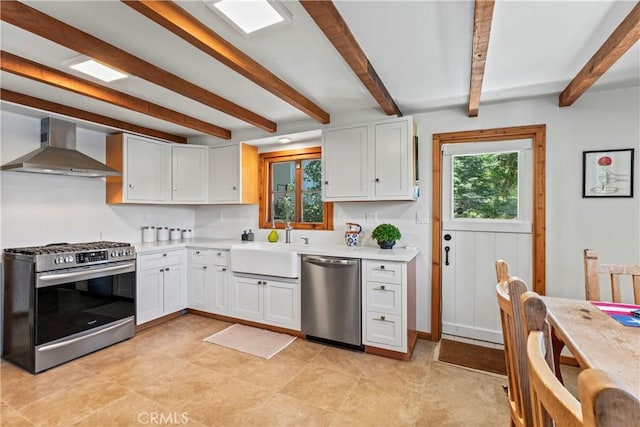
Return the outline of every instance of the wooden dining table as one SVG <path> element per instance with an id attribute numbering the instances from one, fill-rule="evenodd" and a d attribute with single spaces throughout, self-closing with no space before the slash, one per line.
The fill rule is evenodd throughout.
<path id="1" fill-rule="evenodd" d="M 577 300 L 544 296 L 543 299 L 547 307 L 548 314 L 547 318 L 553 330 L 554 340 L 560 340 L 571 352 L 581 368 L 595 368 L 604 370 L 612 375 L 630 392 L 640 399 L 640 328 L 623 325 L 589 302 L 584 300 Z M 555 351 L 554 358 L 559 361 L 559 351 Z"/>

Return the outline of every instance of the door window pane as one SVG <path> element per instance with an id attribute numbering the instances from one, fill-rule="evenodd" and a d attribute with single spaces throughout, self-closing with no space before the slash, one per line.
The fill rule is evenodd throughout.
<path id="1" fill-rule="evenodd" d="M 453 156 L 453 183 L 452 218 L 505 219 L 518 219 L 518 152 L 501 152 Z"/>

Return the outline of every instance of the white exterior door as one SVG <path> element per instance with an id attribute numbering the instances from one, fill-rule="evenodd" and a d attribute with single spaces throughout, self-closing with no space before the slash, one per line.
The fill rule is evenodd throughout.
<path id="1" fill-rule="evenodd" d="M 531 284 L 532 252 L 531 220 L 532 216 L 532 166 L 531 140 L 446 144 L 443 147 L 442 176 L 442 246 L 441 263 L 442 287 L 442 332 L 447 335 L 502 344 L 502 334 L 496 295 L 495 261 L 502 258 L 510 264 L 510 274 L 520 277 Z"/>

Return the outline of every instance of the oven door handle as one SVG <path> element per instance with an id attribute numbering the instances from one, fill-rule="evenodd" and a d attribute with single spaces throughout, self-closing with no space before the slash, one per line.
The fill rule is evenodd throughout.
<path id="1" fill-rule="evenodd" d="M 84 340 L 107 332 L 125 325 L 132 322 L 134 318 L 129 318 L 119 323 L 100 330 L 92 333 L 71 339 L 66 341 L 44 346 L 38 348 L 37 352 L 42 352 L 56 349 L 62 347 L 70 345 L 76 342 Z"/>
<path id="2" fill-rule="evenodd" d="M 93 275 L 103 273 L 116 271 L 125 269 L 129 269 L 135 265 L 134 263 L 127 263 L 127 264 L 97 269 L 91 270 L 85 270 L 78 272 L 63 273 L 57 274 L 53 274 L 45 276 L 40 276 L 37 280 L 44 281 L 48 281 L 71 278 L 76 278 L 88 275 L 89 274 Z"/>

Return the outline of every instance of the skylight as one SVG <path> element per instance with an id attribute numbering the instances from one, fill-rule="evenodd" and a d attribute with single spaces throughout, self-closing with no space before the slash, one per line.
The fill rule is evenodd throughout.
<path id="1" fill-rule="evenodd" d="M 280 4 L 276 1 L 260 0 L 220 0 L 213 2 L 204 2 L 209 6 L 245 34 L 248 35 L 259 30 L 282 23 L 291 21 L 291 17 L 287 10 Z"/>
<path id="2" fill-rule="evenodd" d="M 86 59 L 82 61 L 73 63 L 69 65 L 71 68 L 106 82 L 109 82 L 128 77 L 127 75 L 105 65 L 97 62 L 92 59 Z"/>

